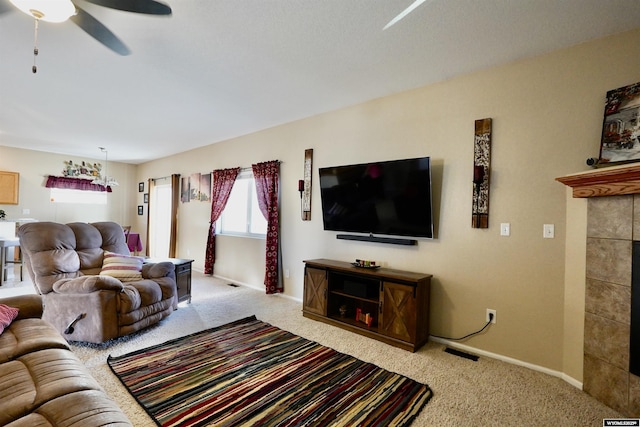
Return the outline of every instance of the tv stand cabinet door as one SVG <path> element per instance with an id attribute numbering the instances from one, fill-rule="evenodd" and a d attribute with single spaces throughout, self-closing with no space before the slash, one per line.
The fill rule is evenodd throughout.
<path id="1" fill-rule="evenodd" d="M 416 292 L 416 288 L 413 286 L 390 282 L 384 282 L 381 294 L 381 306 L 382 310 L 379 322 L 379 332 L 387 336 L 414 344 L 416 343 L 416 315 L 417 309 Z"/>
<path id="2" fill-rule="evenodd" d="M 327 270 L 310 267 L 305 267 L 303 306 L 304 311 L 310 312 L 318 315 L 327 316 L 327 301 L 328 281 Z"/>

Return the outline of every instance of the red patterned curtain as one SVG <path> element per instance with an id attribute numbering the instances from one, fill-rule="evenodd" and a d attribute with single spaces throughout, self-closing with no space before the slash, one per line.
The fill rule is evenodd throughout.
<path id="1" fill-rule="evenodd" d="M 213 171 L 212 193 L 212 205 L 209 232 L 207 240 L 204 270 L 204 274 L 213 274 L 213 267 L 215 260 L 215 223 L 220 216 L 226 205 L 233 186 L 240 171 L 239 167 L 235 168 L 216 170 Z"/>
<path id="2" fill-rule="evenodd" d="M 105 192 L 103 191 L 112 192 L 110 185 L 106 187 L 102 185 L 92 183 L 92 180 L 88 179 L 80 178 L 58 177 L 49 175 L 45 187 L 48 188 L 74 189 L 79 190 Z"/>
<path id="3" fill-rule="evenodd" d="M 281 255 L 279 233 L 279 161 L 271 161 L 252 165 L 253 173 L 257 191 L 257 197 L 260 209 L 267 221 L 265 286 L 267 294 L 279 293 L 283 292 L 283 287 L 281 269 Z"/>

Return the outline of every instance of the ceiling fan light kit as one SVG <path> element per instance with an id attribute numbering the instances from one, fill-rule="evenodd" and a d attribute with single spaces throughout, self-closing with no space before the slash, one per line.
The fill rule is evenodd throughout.
<path id="1" fill-rule="evenodd" d="M 35 61 L 38 51 L 37 45 L 38 25 L 39 20 L 48 22 L 61 23 L 70 20 L 88 34 L 99 42 L 119 55 L 127 55 L 131 52 L 121 40 L 95 18 L 71 0 L 8 0 L 19 10 L 35 19 L 34 65 L 32 67 L 33 74 L 37 72 Z M 168 16 L 172 14 L 172 9 L 166 4 L 153 0 L 86 0 L 87 2 L 108 8 L 129 12 L 150 15 L 163 15 Z M 6 12 L 5 8 L 0 8 L 0 13 Z"/>
<path id="2" fill-rule="evenodd" d="M 13 5 L 26 14 L 43 21 L 58 23 L 63 22 L 67 20 L 76 13 L 76 9 L 71 0 L 10 0 Z"/>

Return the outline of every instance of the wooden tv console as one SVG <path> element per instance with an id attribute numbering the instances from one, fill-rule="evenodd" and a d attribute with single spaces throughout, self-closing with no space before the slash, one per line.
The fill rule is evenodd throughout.
<path id="1" fill-rule="evenodd" d="M 320 321 L 414 352 L 427 342 L 429 333 L 429 308 L 431 275 L 383 268 L 367 268 L 357 267 L 347 262 L 323 259 L 305 260 L 303 311 L 305 317 Z M 346 313 L 340 314 L 341 309 L 346 309 Z M 371 321 L 367 325 L 367 313 Z M 361 320 L 356 319 L 359 312 Z"/>

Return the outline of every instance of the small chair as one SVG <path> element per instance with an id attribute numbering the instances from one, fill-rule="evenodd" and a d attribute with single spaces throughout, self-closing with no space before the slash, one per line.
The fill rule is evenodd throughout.
<path id="1" fill-rule="evenodd" d="M 129 238 L 131 230 L 131 226 L 122 226 L 123 232 L 125 238 L 125 242 L 129 247 Z"/>
<path id="2" fill-rule="evenodd" d="M 20 281 L 23 281 L 23 276 L 22 253 L 19 244 L 19 239 L 0 239 L 0 286 L 7 281 L 7 273 L 9 269 L 13 269 L 17 266 L 20 270 Z M 13 251 L 9 250 L 14 247 Z"/>

